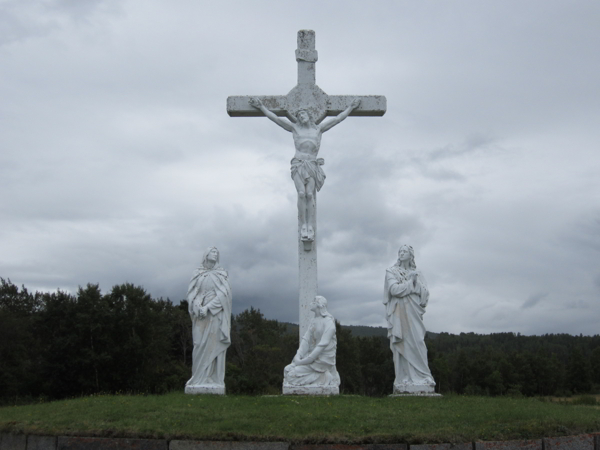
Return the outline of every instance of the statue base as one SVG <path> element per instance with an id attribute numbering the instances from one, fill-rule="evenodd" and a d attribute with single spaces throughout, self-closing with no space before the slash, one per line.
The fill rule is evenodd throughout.
<path id="1" fill-rule="evenodd" d="M 441 396 L 441 394 L 435 393 L 435 384 L 421 384 L 395 383 L 392 396 Z"/>
<path id="2" fill-rule="evenodd" d="M 316 396 L 320 396 L 339 395 L 339 386 L 334 386 L 330 385 L 324 386 L 317 385 L 295 386 L 287 384 L 283 384 L 282 395 L 299 395 Z"/>
<path id="3" fill-rule="evenodd" d="M 185 385 L 185 394 L 200 395 L 204 394 L 215 395 L 225 395 L 225 386 L 213 385 Z"/>

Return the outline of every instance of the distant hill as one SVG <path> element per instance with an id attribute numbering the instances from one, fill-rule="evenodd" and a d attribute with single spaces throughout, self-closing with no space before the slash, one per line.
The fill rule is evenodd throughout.
<path id="1" fill-rule="evenodd" d="M 353 336 L 359 337 L 380 336 L 387 337 L 387 328 L 381 327 L 376 327 L 356 325 L 342 325 L 342 329 L 348 329 L 352 332 Z"/>

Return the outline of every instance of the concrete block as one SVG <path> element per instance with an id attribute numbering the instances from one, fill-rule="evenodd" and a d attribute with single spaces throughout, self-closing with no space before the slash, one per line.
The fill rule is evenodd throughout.
<path id="1" fill-rule="evenodd" d="M 58 440 L 57 450 L 146 450 L 168 450 L 168 444 L 166 440 L 131 439 L 109 438 L 75 437 L 70 437 L 60 436 Z"/>
<path id="2" fill-rule="evenodd" d="M 28 435 L 27 438 L 27 450 L 56 450 L 57 444 L 57 437 L 53 436 L 44 436 Z"/>
<path id="3" fill-rule="evenodd" d="M 522 440 L 506 441 L 484 442 L 476 442 L 474 450 L 542 450 L 542 440 L 541 439 L 537 440 Z"/>
<path id="4" fill-rule="evenodd" d="M 594 436 L 590 434 L 588 435 L 567 436 L 548 438 L 544 438 L 544 446 L 545 450 L 594 450 Z"/>
<path id="5" fill-rule="evenodd" d="M 26 450 L 26 435 L 3 433 L 4 434 L 0 434 L 0 450 Z"/>
<path id="6" fill-rule="evenodd" d="M 180 440 L 171 440 L 169 446 L 169 450 L 289 450 L 289 443 L 285 442 L 264 442 L 224 441 L 202 441 Z"/>
<path id="7" fill-rule="evenodd" d="M 474 445 L 470 442 L 467 443 L 451 444 L 450 443 L 434 444 L 410 445 L 410 450 L 472 450 Z"/>

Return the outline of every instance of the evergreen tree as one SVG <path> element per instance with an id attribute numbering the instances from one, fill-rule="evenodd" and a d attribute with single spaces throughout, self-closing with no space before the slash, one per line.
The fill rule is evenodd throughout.
<path id="1" fill-rule="evenodd" d="M 590 361 L 592 370 L 592 374 L 593 378 L 592 380 L 595 384 L 600 385 L 600 346 L 595 348 L 592 352 Z"/>
<path id="2" fill-rule="evenodd" d="M 265 319 L 260 310 L 251 308 L 232 318 L 231 335 L 232 343 L 227 352 L 227 359 L 226 382 L 228 392 L 252 394 L 277 393 L 281 391 L 284 367 L 291 362 L 298 347 L 298 338 L 287 334 L 285 325 L 281 325 L 277 321 Z"/>
<path id="3" fill-rule="evenodd" d="M 336 356 L 336 368 L 340 376 L 340 392 L 348 394 L 354 394 L 359 393 L 362 386 L 362 377 L 360 359 L 360 346 L 356 345 L 358 340 L 352 336 L 352 331 L 342 328 L 338 321 L 335 322 L 336 328 L 337 347 Z"/>
<path id="4" fill-rule="evenodd" d="M 38 376 L 39 357 L 36 352 L 38 343 L 35 333 L 35 324 L 40 306 L 39 296 L 30 294 L 24 286 L 20 289 L 8 280 L 0 279 L 0 399 L 4 398 L 24 396 L 29 397 L 39 395 Z"/>
<path id="5" fill-rule="evenodd" d="M 591 372 L 588 360 L 587 361 L 582 350 L 578 345 L 572 350 L 569 358 L 569 362 L 567 370 L 567 386 L 574 394 L 588 393 L 591 389 Z"/>

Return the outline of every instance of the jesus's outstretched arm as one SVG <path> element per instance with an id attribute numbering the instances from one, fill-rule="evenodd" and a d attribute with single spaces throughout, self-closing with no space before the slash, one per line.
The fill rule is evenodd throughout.
<path id="1" fill-rule="evenodd" d="M 333 118 L 321 124 L 320 127 L 321 132 L 327 131 L 347 118 L 350 113 L 356 108 L 360 105 L 361 99 L 355 99 L 348 108 L 347 108 L 342 112 Z"/>
<path id="2" fill-rule="evenodd" d="M 251 98 L 249 101 L 250 105 L 262 111 L 265 116 L 278 125 L 287 131 L 292 132 L 293 130 L 292 124 L 287 120 L 279 117 L 265 107 L 261 101 L 257 98 Z"/>

